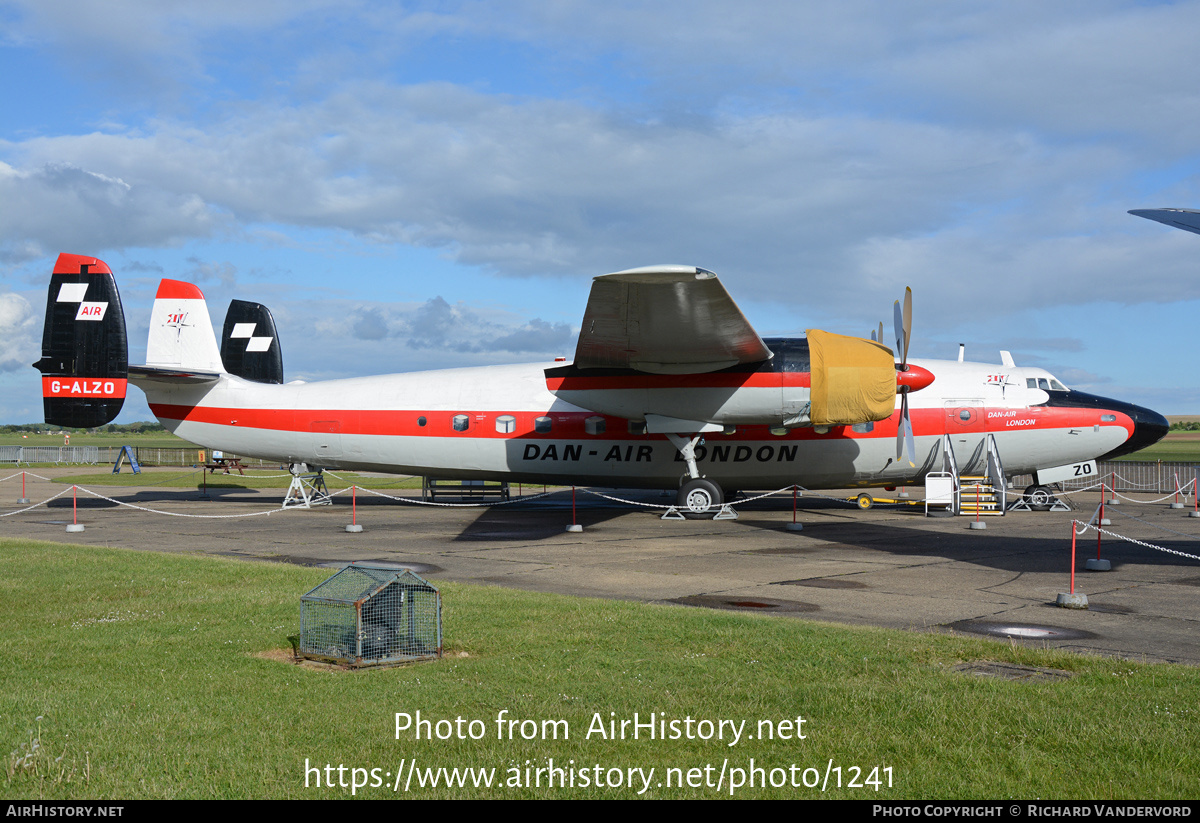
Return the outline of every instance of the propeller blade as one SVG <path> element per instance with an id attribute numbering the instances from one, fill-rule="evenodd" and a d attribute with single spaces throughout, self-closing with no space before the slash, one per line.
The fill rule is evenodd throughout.
<path id="1" fill-rule="evenodd" d="M 903 423 L 904 427 L 906 450 L 910 467 L 915 467 L 915 442 L 913 429 L 911 420 L 907 415 L 907 406 L 904 411 Z"/>
<path id="2" fill-rule="evenodd" d="M 904 366 L 907 361 L 908 348 L 911 338 L 912 316 L 912 291 L 911 287 L 906 287 L 903 310 L 903 319 L 904 345 L 901 362 Z"/>
<path id="3" fill-rule="evenodd" d="M 903 324 L 902 311 L 900 301 L 896 300 L 894 304 L 894 315 L 893 317 L 896 342 L 895 352 L 896 356 L 900 356 L 903 348 Z"/>
<path id="4" fill-rule="evenodd" d="M 910 466 L 915 466 L 915 443 L 908 405 L 908 391 L 906 387 L 901 389 L 902 402 L 900 419 L 898 423 L 896 449 L 896 460 L 898 463 L 906 451 Z"/>

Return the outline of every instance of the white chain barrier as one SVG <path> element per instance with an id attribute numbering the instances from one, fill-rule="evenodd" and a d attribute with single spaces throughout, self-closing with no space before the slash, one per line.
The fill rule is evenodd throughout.
<path id="1" fill-rule="evenodd" d="M 72 489 L 66 488 L 46 500 L 30 505 L 24 508 L 0 514 L 0 517 L 6 517 L 26 512 L 47 504 L 57 498 L 62 496 Z"/>
<path id="2" fill-rule="evenodd" d="M 1200 556 L 1190 554 L 1160 546 L 1123 535 L 1074 519 L 1075 535 L 1081 535 L 1090 529 L 1107 536 L 1147 548 L 1194 560 L 1200 561 Z M 1195 539 L 1199 539 L 1189 535 L 1183 535 Z"/>
<path id="3" fill-rule="evenodd" d="M 1143 519 L 1118 509 L 1111 509 L 1108 511 L 1113 511 L 1122 516 L 1139 522 L 1156 529 L 1178 536 L 1193 540 L 1200 540 L 1200 536 L 1179 532 Z"/>
<path id="4" fill-rule="evenodd" d="M 31 472 L 24 472 L 24 471 L 9 476 L 0 480 L 0 483 L 25 475 L 31 477 L 50 482 L 52 482 L 50 478 L 44 477 Z"/>
<path id="5" fill-rule="evenodd" d="M 376 490 L 355 485 L 327 493 L 329 498 L 345 494 L 357 489 L 372 495 L 411 505 L 450 508 L 488 508 L 541 499 L 565 490 L 566 488 L 505 500 L 470 503 L 442 503 L 392 495 Z M 281 505 L 277 508 L 255 512 L 222 515 L 181 513 L 155 509 L 122 501 L 81 486 L 75 486 L 79 491 L 114 504 L 150 513 L 168 516 L 203 519 L 231 519 L 262 516 L 303 507 Z M 853 506 L 853 500 L 816 493 L 797 485 L 789 485 L 778 489 L 740 499 L 735 502 L 726 501 L 728 505 L 738 505 L 790 492 Z M 586 488 L 576 489 L 600 498 L 637 507 L 664 510 L 676 507 L 676 504 L 650 503 L 622 498 Z M 6 517 L 25 512 L 46 504 L 70 490 L 65 490 L 39 503 L 0 515 Z M 1174 497 L 1174 493 L 1149 501 L 1124 498 L 1134 503 L 1151 504 Z M 1057 493 L 1063 495 L 1077 493 L 1108 484 L 1099 483 L 1086 489 Z M 26 471 L 27 475 L 48 482 L 54 482 L 49 478 Z M 274 478 L 291 476 L 291 474 L 277 475 L 253 475 L 250 477 Z M 19 477 L 22 472 L 0 479 L 0 483 Z M 1154 526 L 1177 535 L 1197 539 L 1192 536 Z M 197 473 L 193 472 L 172 476 L 171 480 Z M 1149 525 L 1154 525 L 1120 511 L 1124 515 Z M 323 473 L 338 480 L 344 479 L 331 472 Z M 1099 505 L 1090 519 L 1095 520 L 1099 513 Z M 1184 489 L 1196 484 L 1193 479 Z M 1119 511 L 1115 506 L 1111 511 Z"/>

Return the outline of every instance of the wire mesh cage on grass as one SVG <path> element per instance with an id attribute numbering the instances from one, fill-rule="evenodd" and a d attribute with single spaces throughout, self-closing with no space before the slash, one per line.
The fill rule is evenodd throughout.
<path id="1" fill-rule="evenodd" d="M 411 571 L 367 563 L 352 563 L 301 597 L 300 655 L 305 658 L 335 662 L 354 667 L 390 664 L 442 657 L 441 601 L 439 590 Z"/>

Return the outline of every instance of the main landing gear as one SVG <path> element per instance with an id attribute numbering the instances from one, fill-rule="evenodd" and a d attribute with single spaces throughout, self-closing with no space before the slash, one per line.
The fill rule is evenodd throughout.
<path id="1" fill-rule="evenodd" d="M 684 476 L 678 492 L 676 506 L 667 512 L 664 518 L 709 519 L 736 519 L 737 513 L 724 503 L 724 492 L 718 484 L 699 475 L 694 450 L 702 435 L 698 434 L 689 438 L 669 433 L 668 438 L 679 451 L 687 466 L 688 474 Z"/>
<path id="2" fill-rule="evenodd" d="M 711 519 L 722 509 L 724 498 L 721 486 L 705 478 L 692 478 L 681 484 L 677 497 L 677 507 L 684 517 L 690 519 Z"/>

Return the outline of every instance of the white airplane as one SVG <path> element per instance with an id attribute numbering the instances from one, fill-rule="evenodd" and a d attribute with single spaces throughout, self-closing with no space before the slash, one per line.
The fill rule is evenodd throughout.
<path id="1" fill-rule="evenodd" d="M 534 483 L 677 489 L 679 507 L 690 516 L 713 516 L 733 490 L 768 490 L 796 484 L 809 489 L 916 485 L 941 466 L 947 442 L 961 468 L 986 464 L 989 439 L 1010 474 L 1033 474 L 1042 485 L 1092 460 L 1131 452 L 1159 440 L 1169 428 L 1164 417 L 1146 408 L 1070 390 L 1044 369 L 1016 366 L 1005 352 L 1003 365 L 907 359 L 912 296 L 895 306 L 898 359 L 883 343 L 810 329 L 805 339 L 760 338 L 712 272 L 689 266 L 657 266 L 595 277 L 573 362 L 483 367 L 283 384 L 279 342 L 270 313 L 263 305 L 233 301 L 219 349 L 202 292 L 193 284 L 163 279 L 153 306 L 145 365 L 128 366 L 124 321 L 115 281 L 107 265 L 92 257 L 62 254 L 56 264 L 49 289 L 41 361 L 46 421 L 75 428 L 103 425 L 119 413 L 128 380 L 141 388 L 163 426 L 190 442 L 236 454 L 317 467 Z"/>

